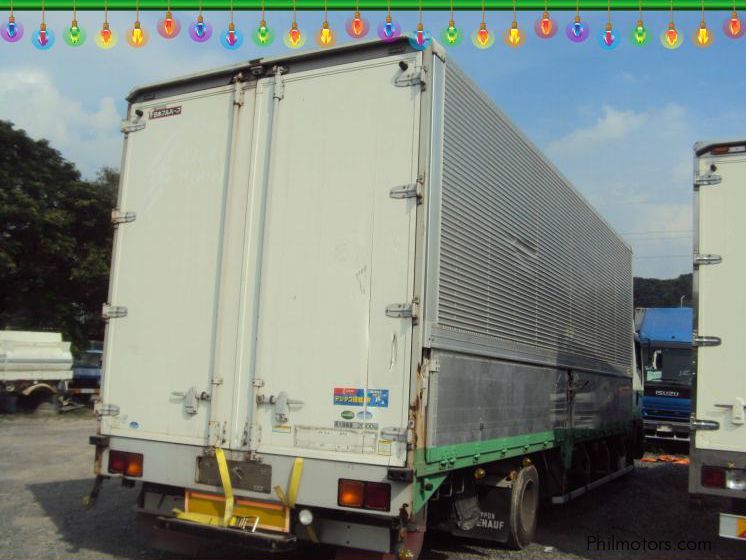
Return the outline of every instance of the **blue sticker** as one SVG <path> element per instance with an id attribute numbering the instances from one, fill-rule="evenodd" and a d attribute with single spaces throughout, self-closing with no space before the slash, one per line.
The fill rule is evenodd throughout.
<path id="1" fill-rule="evenodd" d="M 364 406 L 386 408 L 388 407 L 389 391 L 384 389 L 368 389 L 366 394 L 366 390 L 362 388 L 354 388 L 334 387 L 333 404 L 341 406 Z"/>
<path id="2" fill-rule="evenodd" d="M 373 416 L 373 415 L 370 411 L 364 410 L 366 411 L 361 411 L 357 413 L 357 418 L 361 420 L 371 420 Z"/>
<path id="3" fill-rule="evenodd" d="M 135 421 L 131 421 L 129 424 L 129 427 L 134 430 L 138 429 L 139 428 L 139 424 Z"/>

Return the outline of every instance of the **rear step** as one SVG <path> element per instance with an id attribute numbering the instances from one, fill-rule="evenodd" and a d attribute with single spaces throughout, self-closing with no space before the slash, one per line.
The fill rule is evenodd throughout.
<path id="1" fill-rule="evenodd" d="M 238 543 L 245 547 L 257 550 L 276 552 L 282 552 L 295 550 L 297 546 L 297 540 L 296 535 L 246 530 L 228 527 L 224 527 L 213 525 L 208 525 L 166 516 L 159 516 L 156 523 L 157 527 L 169 530 L 183 532 L 207 538 L 219 538 L 223 541 Z"/>

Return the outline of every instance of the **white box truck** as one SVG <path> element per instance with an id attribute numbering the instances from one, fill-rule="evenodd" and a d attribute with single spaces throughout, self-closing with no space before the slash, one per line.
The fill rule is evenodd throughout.
<path id="1" fill-rule="evenodd" d="M 392 43 L 370 42 L 242 64 L 136 89 L 130 95 L 118 205 L 107 318 L 99 434 L 94 436 L 98 490 L 103 476 L 141 482 L 137 509 L 145 527 L 175 542 L 192 534 L 238 540 L 248 547 L 285 551 L 307 540 L 385 557 L 415 558 L 426 526 L 523 547 L 533 536 L 539 499 L 561 502 L 628 471 L 641 444 L 641 420 L 634 415 L 631 250 L 557 171 L 435 44 L 418 52 L 404 39 Z"/>
<path id="2" fill-rule="evenodd" d="M 733 511 L 720 513 L 719 536 L 746 540 L 746 516 L 742 515 L 746 506 L 746 377 L 740 368 L 746 359 L 746 350 L 740 337 L 745 333 L 746 299 L 742 283 L 746 265 L 746 222 L 742 216 L 746 204 L 746 140 L 716 141 L 695 144 L 694 171 L 694 272 L 693 276 L 695 369 L 694 398 L 691 425 L 694 435 L 691 441 L 689 480 L 689 492 L 732 498 Z"/>
<path id="3" fill-rule="evenodd" d="M 50 401 L 65 388 L 65 384 L 73 378 L 72 365 L 73 361 L 69 342 L 63 342 L 61 333 L 51 332 L 0 330 L 0 412 L 15 412 L 17 404 L 25 408 L 43 410 L 55 410 L 57 406 Z"/>

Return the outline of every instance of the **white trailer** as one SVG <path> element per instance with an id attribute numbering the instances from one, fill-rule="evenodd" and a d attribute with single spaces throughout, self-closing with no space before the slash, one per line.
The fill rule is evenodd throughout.
<path id="1" fill-rule="evenodd" d="M 112 216 L 116 229 L 107 317 L 99 433 L 94 438 L 97 474 L 141 482 L 139 514 L 149 528 L 239 540 L 249 547 L 282 550 L 308 540 L 406 558 L 417 556 L 426 525 L 521 547 L 532 539 L 539 498 L 562 501 L 628 471 L 641 442 L 640 421 L 634 415 L 631 251 L 557 171 L 447 57 L 437 44 L 418 52 L 404 39 L 392 43 L 370 42 L 270 60 L 259 60 L 134 90 L 130 95 L 118 206 Z"/>
<path id="2" fill-rule="evenodd" d="M 746 360 L 746 350 L 741 339 L 746 331 L 743 321 L 746 316 L 746 296 L 741 282 L 746 271 L 746 223 L 742 217 L 746 204 L 746 139 L 696 143 L 694 162 L 694 326 L 695 366 L 694 401 L 691 425 L 693 432 L 690 454 L 689 489 L 692 493 L 714 495 L 738 500 L 736 510 L 720 514 L 720 537 L 746 540 L 746 516 L 742 516 L 746 501 L 746 378 L 740 369 Z"/>
<path id="3" fill-rule="evenodd" d="M 61 333 L 49 332 L 19 331 L 0 331 L 0 411 L 14 412 L 19 399 L 30 405 L 38 405 L 42 399 L 48 399 L 59 392 L 59 385 L 72 379 L 72 356 L 69 342 L 63 342 Z"/>

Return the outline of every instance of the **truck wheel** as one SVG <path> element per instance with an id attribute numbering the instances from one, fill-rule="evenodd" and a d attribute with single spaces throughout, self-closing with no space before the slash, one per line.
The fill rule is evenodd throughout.
<path id="1" fill-rule="evenodd" d="M 535 466 L 531 465 L 521 469 L 513 482 L 511 497 L 509 524 L 509 532 L 507 544 L 510 548 L 518 550 L 524 548 L 530 544 L 534 537 L 537 524 L 537 516 L 539 500 L 539 476 Z"/>
<path id="2" fill-rule="evenodd" d="M 337 548 L 335 554 L 335 560 L 418 560 L 423 546 L 425 532 L 413 532 L 407 533 L 401 555 L 360 550 L 347 548 Z"/>

